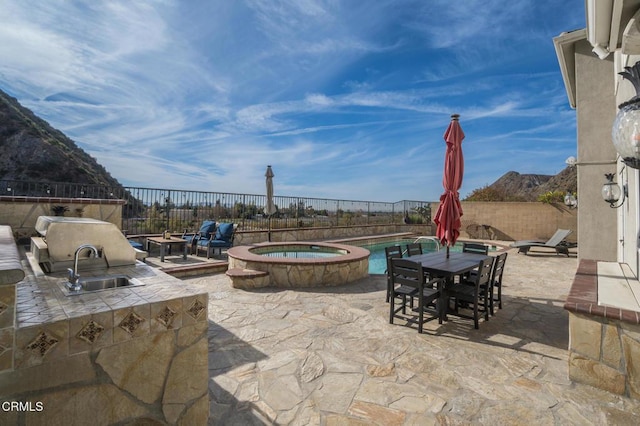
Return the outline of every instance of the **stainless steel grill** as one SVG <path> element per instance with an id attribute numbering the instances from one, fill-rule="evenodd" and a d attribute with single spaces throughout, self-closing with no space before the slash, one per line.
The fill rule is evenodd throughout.
<path id="1" fill-rule="evenodd" d="M 91 244 L 100 250 L 100 258 L 90 258 L 87 253 L 79 259 L 78 269 L 91 269 L 135 264 L 137 251 L 133 248 L 126 238 L 116 225 L 96 219 L 54 216 L 40 216 L 37 220 L 35 227 L 39 235 L 31 238 L 31 251 L 35 259 L 45 272 L 63 271 L 73 266 L 74 256 L 76 249 L 83 244 Z"/>

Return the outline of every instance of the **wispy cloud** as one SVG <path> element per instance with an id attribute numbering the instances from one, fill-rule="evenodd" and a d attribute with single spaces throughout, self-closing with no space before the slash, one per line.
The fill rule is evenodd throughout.
<path id="1" fill-rule="evenodd" d="M 71 137 L 126 185 L 220 191 L 262 193 L 265 164 L 272 164 L 276 173 L 276 194 L 393 201 L 397 199 L 437 199 L 441 190 L 443 134 L 452 112 L 462 113 L 468 176 L 461 193 L 495 180 L 509 170 L 556 173 L 575 149 L 575 114 L 569 109 L 550 38 L 584 24 L 583 1 L 451 1 L 388 0 L 356 2 L 334 0 L 154 1 L 67 2 L 62 0 L 43 2 L 4 0 L 0 18 L 0 87 Z"/>

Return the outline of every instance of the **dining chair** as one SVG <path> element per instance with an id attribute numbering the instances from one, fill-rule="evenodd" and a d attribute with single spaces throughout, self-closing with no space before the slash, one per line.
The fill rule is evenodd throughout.
<path id="1" fill-rule="evenodd" d="M 495 259 L 491 278 L 490 297 L 490 310 L 492 317 L 494 314 L 494 302 L 498 302 L 498 308 L 502 310 L 502 279 L 508 253 L 502 253 Z"/>
<path id="2" fill-rule="evenodd" d="M 411 244 L 407 244 L 406 249 L 407 255 L 410 256 L 423 254 L 422 244 L 418 243 L 409 243 Z"/>
<path id="3" fill-rule="evenodd" d="M 462 251 L 466 253 L 472 253 L 483 254 L 487 255 L 488 254 L 489 246 L 479 243 L 467 242 L 463 242 L 463 246 Z"/>
<path id="4" fill-rule="evenodd" d="M 489 246 L 480 243 L 468 242 L 463 242 L 463 246 L 462 251 L 464 253 L 481 254 L 488 255 Z M 461 277 L 461 281 L 473 281 L 475 278 L 475 274 L 477 274 L 477 270 L 475 269 L 465 274 Z"/>
<path id="5" fill-rule="evenodd" d="M 473 319 L 475 329 L 479 329 L 479 314 L 483 312 L 485 321 L 489 321 L 489 311 L 490 313 L 489 299 L 493 262 L 497 258 L 493 257 L 489 259 L 480 261 L 478 265 L 478 272 L 474 277 L 472 281 L 464 281 L 451 285 L 447 290 L 447 307 L 445 308 L 448 312 L 449 299 L 454 301 L 454 310 L 448 314 L 464 318 Z M 473 309 L 473 316 L 459 312 L 460 304 L 465 304 L 465 309 Z"/>
<path id="6" fill-rule="evenodd" d="M 435 279 L 427 286 L 425 282 L 423 269 L 420 263 L 401 258 L 391 258 L 391 279 L 392 283 L 391 288 L 389 319 L 390 324 L 393 324 L 394 318 L 400 318 L 400 312 L 407 317 L 407 299 L 418 298 L 418 305 L 416 310 L 411 309 L 411 316 L 415 315 L 417 309 L 418 321 L 418 332 L 422 334 L 424 322 L 437 318 L 440 324 L 442 324 L 443 318 L 443 309 L 439 301 L 444 284 L 444 279 Z M 396 299 L 400 299 L 402 306 L 396 307 L 395 303 Z M 408 322 L 415 322 L 414 319 L 405 318 Z M 430 318 L 425 320 L 425 313 L 429 314 Z"/>
<path id="7" fill-rule="evenodd" d="M 406 245 L 406 252 L 408 257 L 416 255 L 420 255 L 423 254 L 423 249 L 421 243 L 411 243 Z M 428 283 L 431 279 L 431 277 L 430 273 L 426 270 L 424 270 L 425 281 Z"/>
<path id="8" fill-rule="evenodd" d="M 388 303 L 390 299 L 391 291 L 391 281 L 392 283 L 391 274 L 391 258 L 402 258 L 402 250 L 400 246 L 385 247 L 386 264 L 387 284 L 386 302 Z"/>

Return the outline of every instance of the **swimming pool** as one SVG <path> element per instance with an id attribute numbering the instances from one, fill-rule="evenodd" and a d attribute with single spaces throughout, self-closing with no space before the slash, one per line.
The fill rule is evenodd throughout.
<path id="1" fill-rule="evenodd" d="M 376 243 L 357 245 L 370 251 L 369 264 L 369 274 L 385 274 L 387 268 L 386 264 L 385 247 L 402 246 L 404 251 L 406 249 L 406 245 L 414 242 L 416 238 L 410 238 L 408 239 L 397 239 L 392 241 L 388 241 Z M 424 240 L 419 242 L 422 247 L 423 253 L 436 252 L 437 248 L 436 242 L 431 240 Z M 460 241 L 450 248 L 450 252 L 462 252 L 462 244 Z M 445 248 L 441 248 L 443 251 Z"/>

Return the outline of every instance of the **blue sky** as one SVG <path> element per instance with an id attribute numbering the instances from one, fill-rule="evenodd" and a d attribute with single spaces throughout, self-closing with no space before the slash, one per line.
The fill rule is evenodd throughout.
<path id="1" fill-rule="evenodd" d="M 273 165 L 275 195 L 382 201 L 437 200 L 442 192 L 442 174 L 445 144 L 442 137 L 453 113 L 459 113 L 464 132 L 465 178 L 459 195 L 463 197 L 512 170 L 522 173 L 554 174 L 565 168 L 564 160 L 576 151 L 575 112 L 569 106 L 551 39 L 562 32 L 585 28 L 584 0 L 527 0 L 267 0 L 49 1 L 0 0 L 0 87 L 71 138 L 126 186 L 263 194 L 265 165 Z"/>

